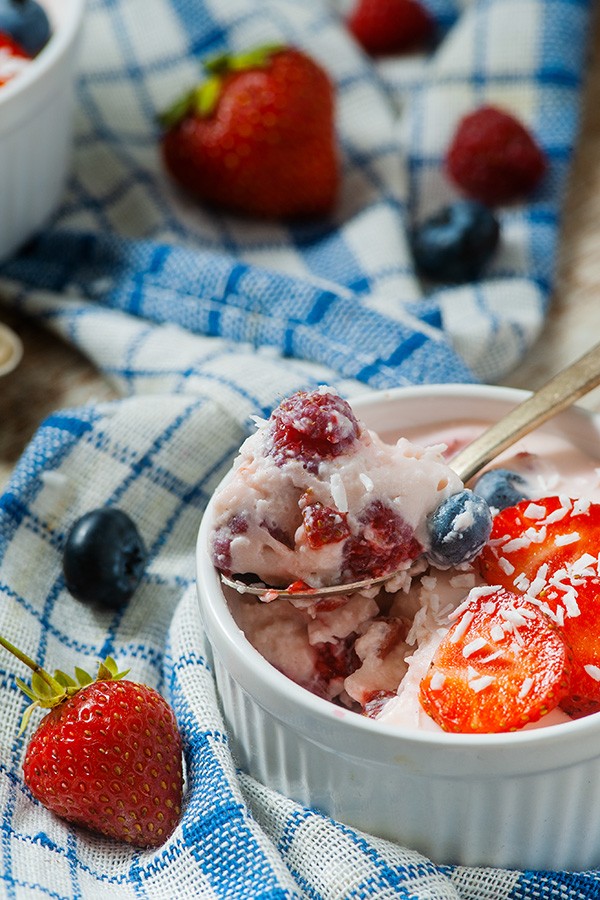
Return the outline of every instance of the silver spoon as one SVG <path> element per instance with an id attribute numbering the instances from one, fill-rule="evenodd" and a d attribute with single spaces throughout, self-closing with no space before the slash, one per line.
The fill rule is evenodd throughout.
<path id="1" fill-rule="evenodd" d="M 454 456 L 448 463 L 465 484 L 494 458 L 525 435 L 572 404 L 600 384 L 600 344 L 597 344 L 578 360 L 564 369 L 528 398 L 491 426 Z M 270 596 L 293 596 L 298 598 L 352 593 L 392 579 L 397 573 L 390 573 L 384 576 L 344 584 L 298 591 L 284 588 L 249 585 L 221 574 L 224 583 L 240 592 L 263 597 Z"/>

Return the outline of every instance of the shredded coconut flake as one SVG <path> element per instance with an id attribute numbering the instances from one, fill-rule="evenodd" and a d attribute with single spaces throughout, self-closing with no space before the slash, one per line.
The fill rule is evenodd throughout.
<path id="1" fill-rule="evenodd" d="M 583 667 L 586 672 L 592 679 L 596 681 L 600 681 L 600 667 L 592 664 L 588 664 Z"/>
<path id="2" fill-rule="evenodd" d="M 499 567 L 503 570 L 505 574 L 510 575 L 515 572 L 515 566 L 508 560 L 504 557 L 500 556 L 498 560 Z"/>
<path id="3" fill-rule="evenodd" d="M 474 692 L 478 693 L 490 686 L 496 679 L 492 676 L 488 675 L 484 675 L 469 681 L 469 686 Z"/>
<path id="4" fill-rule="evenodd" d="M 450 587 L 463 588 L 470 588 L 474 586 L 475 580 L 475 575 L 473 572 L 469 572 L 452 576 L 449 580 Z"/>
<path id="5" fill-rule="evenodd" d="M 518 590 L 524 592 L 528 590 L 530 583 L 529 579 L 525 575 L 524 573 L 520 573 L 513 583 Z"/>
<path id="6" fill-rule="evenodd" d="M 523 681 L 521 688 L 518 695 L 518 699 L 522 700 L 529 694 L 533 686 L 534 682 L 533 678 L 527 676 Z"/>
<path id="7" fill-rule="evenodd" d="M 523 513 L 526 518 L 533 519 L 541 519 L 545 516 L 546 512 L 546 508 L 538 504 L 531 502 L 526 508 Z"/>
<path id="8" fill-rule="evenodd" d="M 556 536 L 554 542 L 556 546 L 563 546 L 571 544 L 576 542 L 580 540 L 580 534 L 577 532 L 573 532 L 566 535 L 560 535 Z"/>
<path id="9" fill-rule="evenodd" d="M 446 680 L 446 676 L 442 672 L 436 671 L 432 676 L 430 682 L 430 689 L 433 691 L 440 691 L 444 686 Z"/>
<path id="10" fill-rule="evenodd" d="M 559 507 L 559 508 L 548 514 L 544 520 L 543 519 L 543 524 L 553 524 L 557 522 L 562 520 L 569 514 L 570 510 L 564 507 Z"/>
<path id="11" fill-rule="evenodd" d="M 526 624 L 526 617 L 522 615 L 522 611 L 514 608 L 500 609 L 500 616 L 508 622 L 509 622 L 516 627 L 521 626 Z"/>
<path id="12" fill-rule="evenodd" d="M 487 642 L 485 638 L 479 637 L 468 643 L 463 649 L 462 653 L 463 657 L 468 658 L 475 654 L 480 650 L 487 646 Z"/>
<path id="13" fill-rule="evenodd" d="M 338 472 L 331 475 L 330 482 L 330 486 L 333 500 L 338 510 L 343 513 L 348 512 L 348 503 L 346 491 L 342 480 Z"/>
<path id="14" fill-rule="evenodd" d="M 519 550 L 524 549 L 530 546 L 532 542 L 528 537 L 523 536 L 521 537 L 515 538 L 505 543 L 502 548 L 504 553 L 511 553 Z"/>
<path id="15" fill-rule="evenodd" d="M 374 483 L 370 477 L 364 473 L 359 474 L 359 478 L 364 487 L 367 493 L 371 493 L 374 489 Z"/>
<path id="16" fill-rule="evenodd" d="M 456 628 L 451 637 L 451 643 L 457 643 L 463 637 L 474 617 L 474 612 L 470 611 L 466 611 L 462 616 L 456 627 Z"/>
<path id="17" fill-rule="evenodd" d="M 505 636 L 505 632 L 501 624 L 494 624 L 490 631 L 490 636 L 494 642 L 499 642 L 503 640 Z"/>
<path id="18" fill-rule="evenodd" d="M 579 498 L 574 501 L 572 515 L 584 515 L 589 514 L 589 509 L 591 505 L 591 500 L 588 498 Z"/>

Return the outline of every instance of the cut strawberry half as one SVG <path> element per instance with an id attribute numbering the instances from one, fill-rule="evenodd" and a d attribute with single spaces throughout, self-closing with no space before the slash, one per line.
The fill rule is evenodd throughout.
<path id="1" fill-rule="evenodd" d="M 535 500 L 525 500 L 503 510 L 495 517 L 489 541 L 478 558 L 478 566 L 482 576 L 490 584 L 499 584 L 512 591 L 531 592 L 531 586 L 538 578 L 545 579 L 560 568 L 586 566 L 590 556 L 598 557 L 600 533 L 600 504 L 558 496 Z M 544 586 L 540 583 L 533 588 L 535 594 Z"/>
<path id="2" fill-rule="evenodd" d="M 541 594 L 539 600 L 542 610 L 546 610 L 552 617 L 572 650 L 573 664 L 569 694 L 561 701 L 561 708 L 571 716 L 578 717 L 600 711 L 600 578 L 587 576 L 580 577 L 565 569 L 559 569 L 551 579 L 547 587 Z"/>
<path id="3" fill-rule="evenodd" d="M 493 733 L 513 731 L 538 720 L 557 706 L 569 693 L 571 668 L 570 649 L 550 618 L 537 607 L 520 596 L 499 588 L 483 594 L 477 588 L 458 609 L 454 623 L 439 645 L 427 674 L 420 684 L 420 701 L 425 710 L 444 731 L 459 733 Z"/>

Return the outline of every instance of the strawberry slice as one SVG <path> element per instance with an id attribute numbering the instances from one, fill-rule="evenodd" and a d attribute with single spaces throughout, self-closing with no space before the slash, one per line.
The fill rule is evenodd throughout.
<path id="1" fill-rule="evenodd" d="M 575 500 L 562 496 L 552 496 L 537 500 L 524 500 L 499 512 L 495 518 L 489 541 L 478 558 L 478 567 L 483 578 L 490 584 L 500 584 L 509 590 L 523 593 L 531 591 L 531 584 L 539 577 L 544 579 L 562 567 L 584 565 L 590 553 L 597 558 L 600 539 L 600 505 L 583 500 Z M 540 592 L 540 586 L 536 586 L 534 593 Z"/>
<path id="2" fill-rule="evenodd" d="M 578 717 L 600 711 L 600 577 L 587 575 L 579 576 L 568 569 L 559 569 L 551 578 L 547 586 L 540 595 L 539 600 L 541 609 L 551 615 L 572 651 L 573 666 L 569 693 L 561 702 L 561 708 L 571 716 Z"/>
<path id="3" fill-rule="evenodd" d="M 11 35 L 4 31 L 0 31 L 0 86 L 4 85 L 20 72 L 31 59 L 30 55 Z"/>
<path id="4" fill-rule="evenodd" d="M 454 623 L 439 645 L 427 674 L 420 684 L 420 700 L 425 711 L 446 731 L 460 733 L 492 733 L 513 731 L 539 719 L 557 706 L 569 692 L 571 665 L 569 647 L 549 617 L 536 606 L 520 596 L 500 588 L 473 589 L 465 602 L 456 610 Z"/>

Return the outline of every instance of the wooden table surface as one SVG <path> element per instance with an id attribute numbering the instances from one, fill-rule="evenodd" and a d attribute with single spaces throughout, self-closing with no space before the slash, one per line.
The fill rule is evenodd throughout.
<path id="1" fill-rule="evenodd" d="M 530 389 L 538 388 L 550 377 L 600 340 L 600 14 L 592 29 L 584 91 L 581 127 L 573 162 L 559 248 L 558 273 L 551 311 L 542 335 L 524 362 L 503 380 L 503 384 Z M 0 321 L 15 329 L 24 344 L 24 356 L 17 370 L 0 379 L 0 487 L 5 483 L 14 465 L 42 419 L 55 409 L 79 405 L 90 401 L 110 399 L 115 396 L 107 382 L 80 353 L 33 323 L 0 308 Z M 600 387 L 581 402 L 589 408 L 600 409 Z"/>

